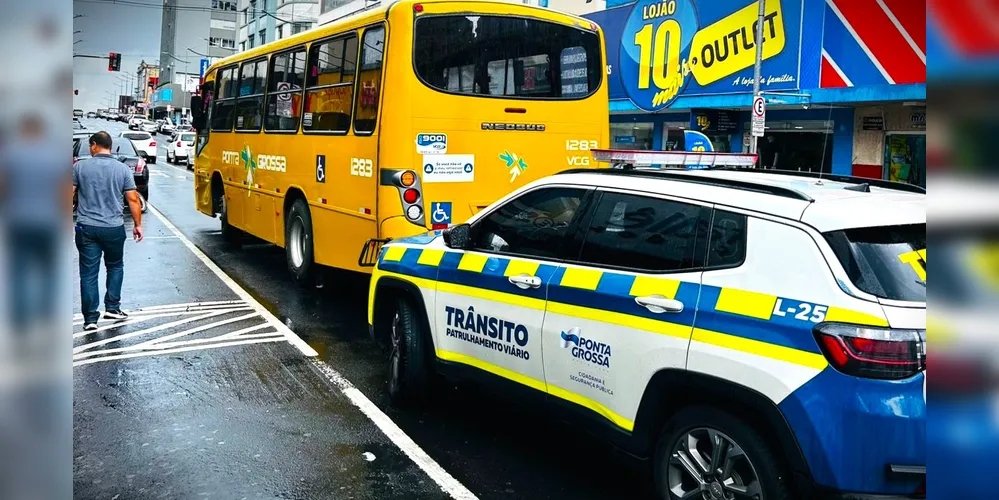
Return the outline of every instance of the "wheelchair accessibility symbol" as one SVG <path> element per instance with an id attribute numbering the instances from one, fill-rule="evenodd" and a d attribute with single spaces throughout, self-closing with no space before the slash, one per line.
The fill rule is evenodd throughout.
<path id="1" fill-rule="evenodd" d="M 452 206 L 452 202 L 434 202 L 432 205 L 431 217 L 432 221 L 432 229 L 446 229 L 451 222 Z"/>

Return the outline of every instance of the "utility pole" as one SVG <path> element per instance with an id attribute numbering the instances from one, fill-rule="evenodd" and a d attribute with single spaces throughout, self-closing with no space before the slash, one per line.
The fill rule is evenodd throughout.
<path id="1" fill-rule="evenodd" d="M 754 71 L 753 94 L 754 100 L 760 93 L 760 88 L 762 57 L 763 51 L 762 47 L 763 43 L 763 25 L 765 17 L 765 0 L 758 0 L 759 8 L 755 36 L 755 50 L 756 48 Z M 750 137 L 750 154 L 757 154 L 758 139 L 755 135 Z"/>

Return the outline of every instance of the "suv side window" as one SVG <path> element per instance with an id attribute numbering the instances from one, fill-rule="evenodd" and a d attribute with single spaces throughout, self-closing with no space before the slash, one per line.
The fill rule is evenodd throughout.
<path id="1" fill-rule="evenodd" d="M 711 208 L 669 200 L 622 193 L 605 192 L 601 197 L 585 235 L 579 261 L 590 265 L 616 267 L 651 272 L 671 272 L 701 268 L 703 261 L 703 247 L 711 212 Z"/>
<path id="2" fill-rule="evenodd" d="M 508 202 L 475 224 L 472 229 L 472 239 L 471 248 L 488 252 L 517 254 L 538 258 L 555 258 L 579 218 L 584 198 L 589 190 L 577 188 L 564 188 L 559 187 L 534 190 L 524 194 Z"/>
<path id="3" fill-rule="evenodd" d="M 747 240 L 747 216 L 740 214 L 715 209 L 712 221 L 710 239 L 708 247 L 707 266 L 713 268 L 738 267 L 745 261 Z"/>

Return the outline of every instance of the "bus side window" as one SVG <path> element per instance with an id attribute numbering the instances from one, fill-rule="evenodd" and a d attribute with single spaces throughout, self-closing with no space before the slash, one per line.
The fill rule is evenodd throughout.
<path id="1" fill-rule="evenodd" d="M 373 132 L 376 126 L 378 107 L 378 102 L 381 89 L 381 75 L 384 52 L 385 32 L 383 27 L 370 28 L 364 32 L 361 48 L 360 66 L 357 89 L 356 106 L 354 121 L 354 131 L 358 134 L 368 134 Z"/>
<path id="2" fill-rule="evenodd" d="M 352 93 L 357 53 L 357 37 L 354 33 L 349 35 L 313 44 L 310 49 L 307 68 L 305 107 L 302 126 L 304 131 L 345 133 L 349 131 L 352 105 Z"/>
<path id="3" fill-rule="evenodd" d="M 234 120 L 235 102 L 235 94 L 233 86 L 234 80 L 235 65 L 219 71 L 218 73 L 215 99 L 211 115 L 211 130 L 219 132 L 227 132 L 232 130 Z"/>
<path id="4" fill-rule="evenodd" d="M 261 59 L 244 63 L 240 69 L 239 92 L 236 107 L 236 131 L 259 131 L 262 124 L 262 112 L 263 96 L 265 89 L 265 82 L 267 70 L 267 59 Z"/>
<path id="5" fill-rule="evenodd" d="M 271 58 L 271 69 L 268 80 L 268 92 L 265 119 L 265 131 L 297 131 L 299 127 L 301 111 L 302 91 L 304 84 L 306 61 L 306 50 L 302 49 L 278 54 Z"/>

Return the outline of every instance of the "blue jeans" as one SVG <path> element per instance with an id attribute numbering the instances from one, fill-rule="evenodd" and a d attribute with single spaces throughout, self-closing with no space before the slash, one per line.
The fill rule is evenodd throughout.
<path id="1" fill-rule="evenodd" d="M 101 227 L 77 224 L 75 232 L 75 240 L 79 253 L 79 260 L 81 287 L 81 305 L 85 323 L 96 323 L 100 316 L 98 311 L 99 299 L 98 279 L 100 259 L 103 253 L 107 273 L 106 292 L 104 299 L 105 310 L 118 310 L 120 306 L 120 298 L 123 279 L 123 249 L 126 236 L 124 226 L 112 227 Z"/>
<path id="2" fill-rule="evenodd" d="M 10 249 L 8 268 L 13 290 L 17 292 L 11 294 L 12 319 L 16 330 L 22 332 L 52 316 L 55 311 L 53 307 L 58 283 L 57 270 L 53 263 L 58 259 L 58 240 L 55 234 L 56 230 L 51 228 L 32 226 L 12 226 L 5 229 Z"/>

